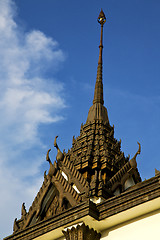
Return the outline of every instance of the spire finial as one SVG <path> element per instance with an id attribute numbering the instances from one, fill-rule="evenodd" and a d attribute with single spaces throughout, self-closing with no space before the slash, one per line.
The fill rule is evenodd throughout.
<path id="1" fill-rule="evenodd" d="M 103 41 L 103 26 L 106 21 L 106 18 L 104 13 L 102 8 L 98 18 L 98 22 L 100 23 L 101 27 L 100 43 L 99 48 L 99 58 L 98 62 L 97 75 L 95 87 L 93 104 L 90 108 L 88 113 L 87 122 L 85 123 L 89 123 L 92 122 L 96 120 L 100 120 L 107 124 L 109 124 L 109 122 L 107 110 L 103 104 L 104 104 L 103 96 L 103 92 L 102 73 L 102 59 Z"/>
<path id="2" fill-rule="evenodd" d="M 103 42 L 103 26 L 106 21 L 106 18 L 104 13 L 102 9 L 101 10 L 101 11 L 98 18 L 98 22 L 100 23 L 101 27 L 100 46 L 99 44 L 99 58 L 98 62 L 97 75 L 95 88 L 93 104 L 97 103 L 101 103 L 102 105 L 104 104 L 103 95 L 103 91 L 102 74 L 102 58 Z"/>

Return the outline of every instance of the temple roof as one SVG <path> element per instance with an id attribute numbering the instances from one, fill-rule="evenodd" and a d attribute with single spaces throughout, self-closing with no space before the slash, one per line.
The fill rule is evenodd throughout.
<path id="1" fill-rule="evenodd" d="M 97 21 L 101 24 L 101 33 L 99 51 L 99 56 L 96 81 L 94 95 L 93 104 L 89 110 L 88 117 L 86 123 L 81 125 L 80 134 L 77 138 L 73 137 L 72 147 L 66 152 L 62 153 L 57 144 L 57 135 L 55 138 L 54 146 L 57 150 L 56 159 L 53 164 L 49 156 L 50 149 L 48 150 L 46 159 L 49 163 L 50 167 L 48 174 L 44 173 L 44 181 L 28 212 L 26 211 L 24 203 L 22 205 L 22 210 L 21 219 L 15 219 L 14 226 L 14 234 L 38 223 L 59 215 L 68 210 L 74 208 L 79 204 L 91 201 L 95 203 L 105 202 L 107 199 L 114 198 L 114 196 L 120 195 L 141 181 L 141 179 L 137 167 L 136 158 L 141 150 L 140 144 L 137 152 L 130 161 L 121 150 L 121 142 L 114 138 L 114 126 L 111 126 L 108 119 L 108 115 L 106 107 L 104 106 L 103 93 L 102 70 L 102 54 L 103 46 L 102 42 L 103 34 L 103 26 L 106 20 L 105 16 L 102 9 Z"/>

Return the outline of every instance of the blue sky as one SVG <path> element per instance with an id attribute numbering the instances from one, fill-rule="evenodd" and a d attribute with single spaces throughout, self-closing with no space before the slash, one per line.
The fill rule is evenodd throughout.
<path id="1" fill-rule="evenodd" d="M 48 148 L 52 148 L 51 157 L 53 162 L 57 153 L 53 147 L 54 136 L 59 135 L 58 143 L 63 150 L 71 147 L 73 134 L 78 137 L 81 123 L 86 121 L 89 108 L 92 104 L 98 57 L 98 51 L 100 32 L 100 28 L 97 22 L 97 18 L 101 9 L 105 12 L 107 19 L 104 30 L 103 74 L 105 106 L 107 106 L 110 124 L 115 126 L 115 137 L 122 140 L 122 149 L 126 155 L 133 155 L 138 149 L 137 140 L 142 144 L 142 152 L 138 159 L 138 168 L 143 180 L 154 176 L 154 168 L 160 169 L 159 137 L 160 133 L 160 46 L 160 0 L 100 0 L 79 1 L 67 0 L 0 0 L 0 114 L 1 118 L 0 131 L 0 186 L 1 192 L 0 213 L 0 238 L 11 234 L 14 218 L 20 218 L 21 205 L 24 201 L 28 210 L 43 181 L 43 172 L 49 169 L 45 157 Z"/>

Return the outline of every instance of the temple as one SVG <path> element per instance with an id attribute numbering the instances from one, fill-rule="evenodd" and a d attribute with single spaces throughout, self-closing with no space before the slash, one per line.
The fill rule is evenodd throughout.
<path id="1" fill-rule="evenodd" d="M 114 126 L 110 126 L 107 110 L 104 105 L 103 94 L 102 67 L 103 39 L 103 28 L 106 18 L 102 10 L 101 11 L 98 20 L 101 28 L 97 74 L 94 93 L 93 104 L 89 110 L 86 123 L 81 125 L 80 134 L 77 138 L 73 137 L 72 148 L 67 152 L 61 151 L 58 146 L 56 135 L 54 145 L 57 150 L 56 160 L 52 162 L 49 156 L 50 149 L 48 150 L 46 158 L 50 166 L 48 173 L 44 172 L 44 181 L 28 212 L 22 203 L 21 218 L 14 221 L 13 234 L 5 238 L 5 240 L 44 240 L 64 239 L 71 240 L 89 240 L 93 239 L 114 240 L 150 239 L 160 233 L 159 225 L 154 224 L 160 221 L 160 172 L 156 170 L 156 175 L 152 178 L 148 180 L 142 181 L 137 167 L 137 156 L 141 151 L 141 146 L 138 142 L 137 151 L 129 160 L 121 150 L 121 142 L 114 138 Z"/>

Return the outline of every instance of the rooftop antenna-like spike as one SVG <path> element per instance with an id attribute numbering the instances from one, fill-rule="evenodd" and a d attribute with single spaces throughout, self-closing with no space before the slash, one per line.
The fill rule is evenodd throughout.
<path id="1" fill-rule="evenodd" d="M 98 18 L 98 22 L 100 23 L 101 27 L 100 46 L 99 44 L 99 58 L 98 62 L 97 75 L 95 88 L 93 104 L 97 103 L 101 103 L 102 105 L 104 104 L 103 95 L 103 91 L 102 74 L 102 58 L 103 42 L 103 26 L 106 21 L 106 18 L 104 13 L 102 9 L 101 10 L 101 11 Z"/>
<path id="2" fill-rule="evenodd" d="M 102 38 L 103 40 L 103 26 L 106 21 L 106 18 L 102 10 L 101 11 L 98 18 L 98 22 L 100 23 L 101 27 L 101 32 L 99 50 L 99 58 L 98 62 L 97 75 L 95 87 L 94 94 L 93 104 L 90 108 L 88 114 L 88 115 L 86 123 L 89 123 L 94 121 L 97 120 L 103 121 L 103 123 L 108 124 L 109 124 L 109 122 L 107 110 L 104 105 L 103 95 L 103 91 L 102 74 L 102 57 L 103 43 Z"/>

